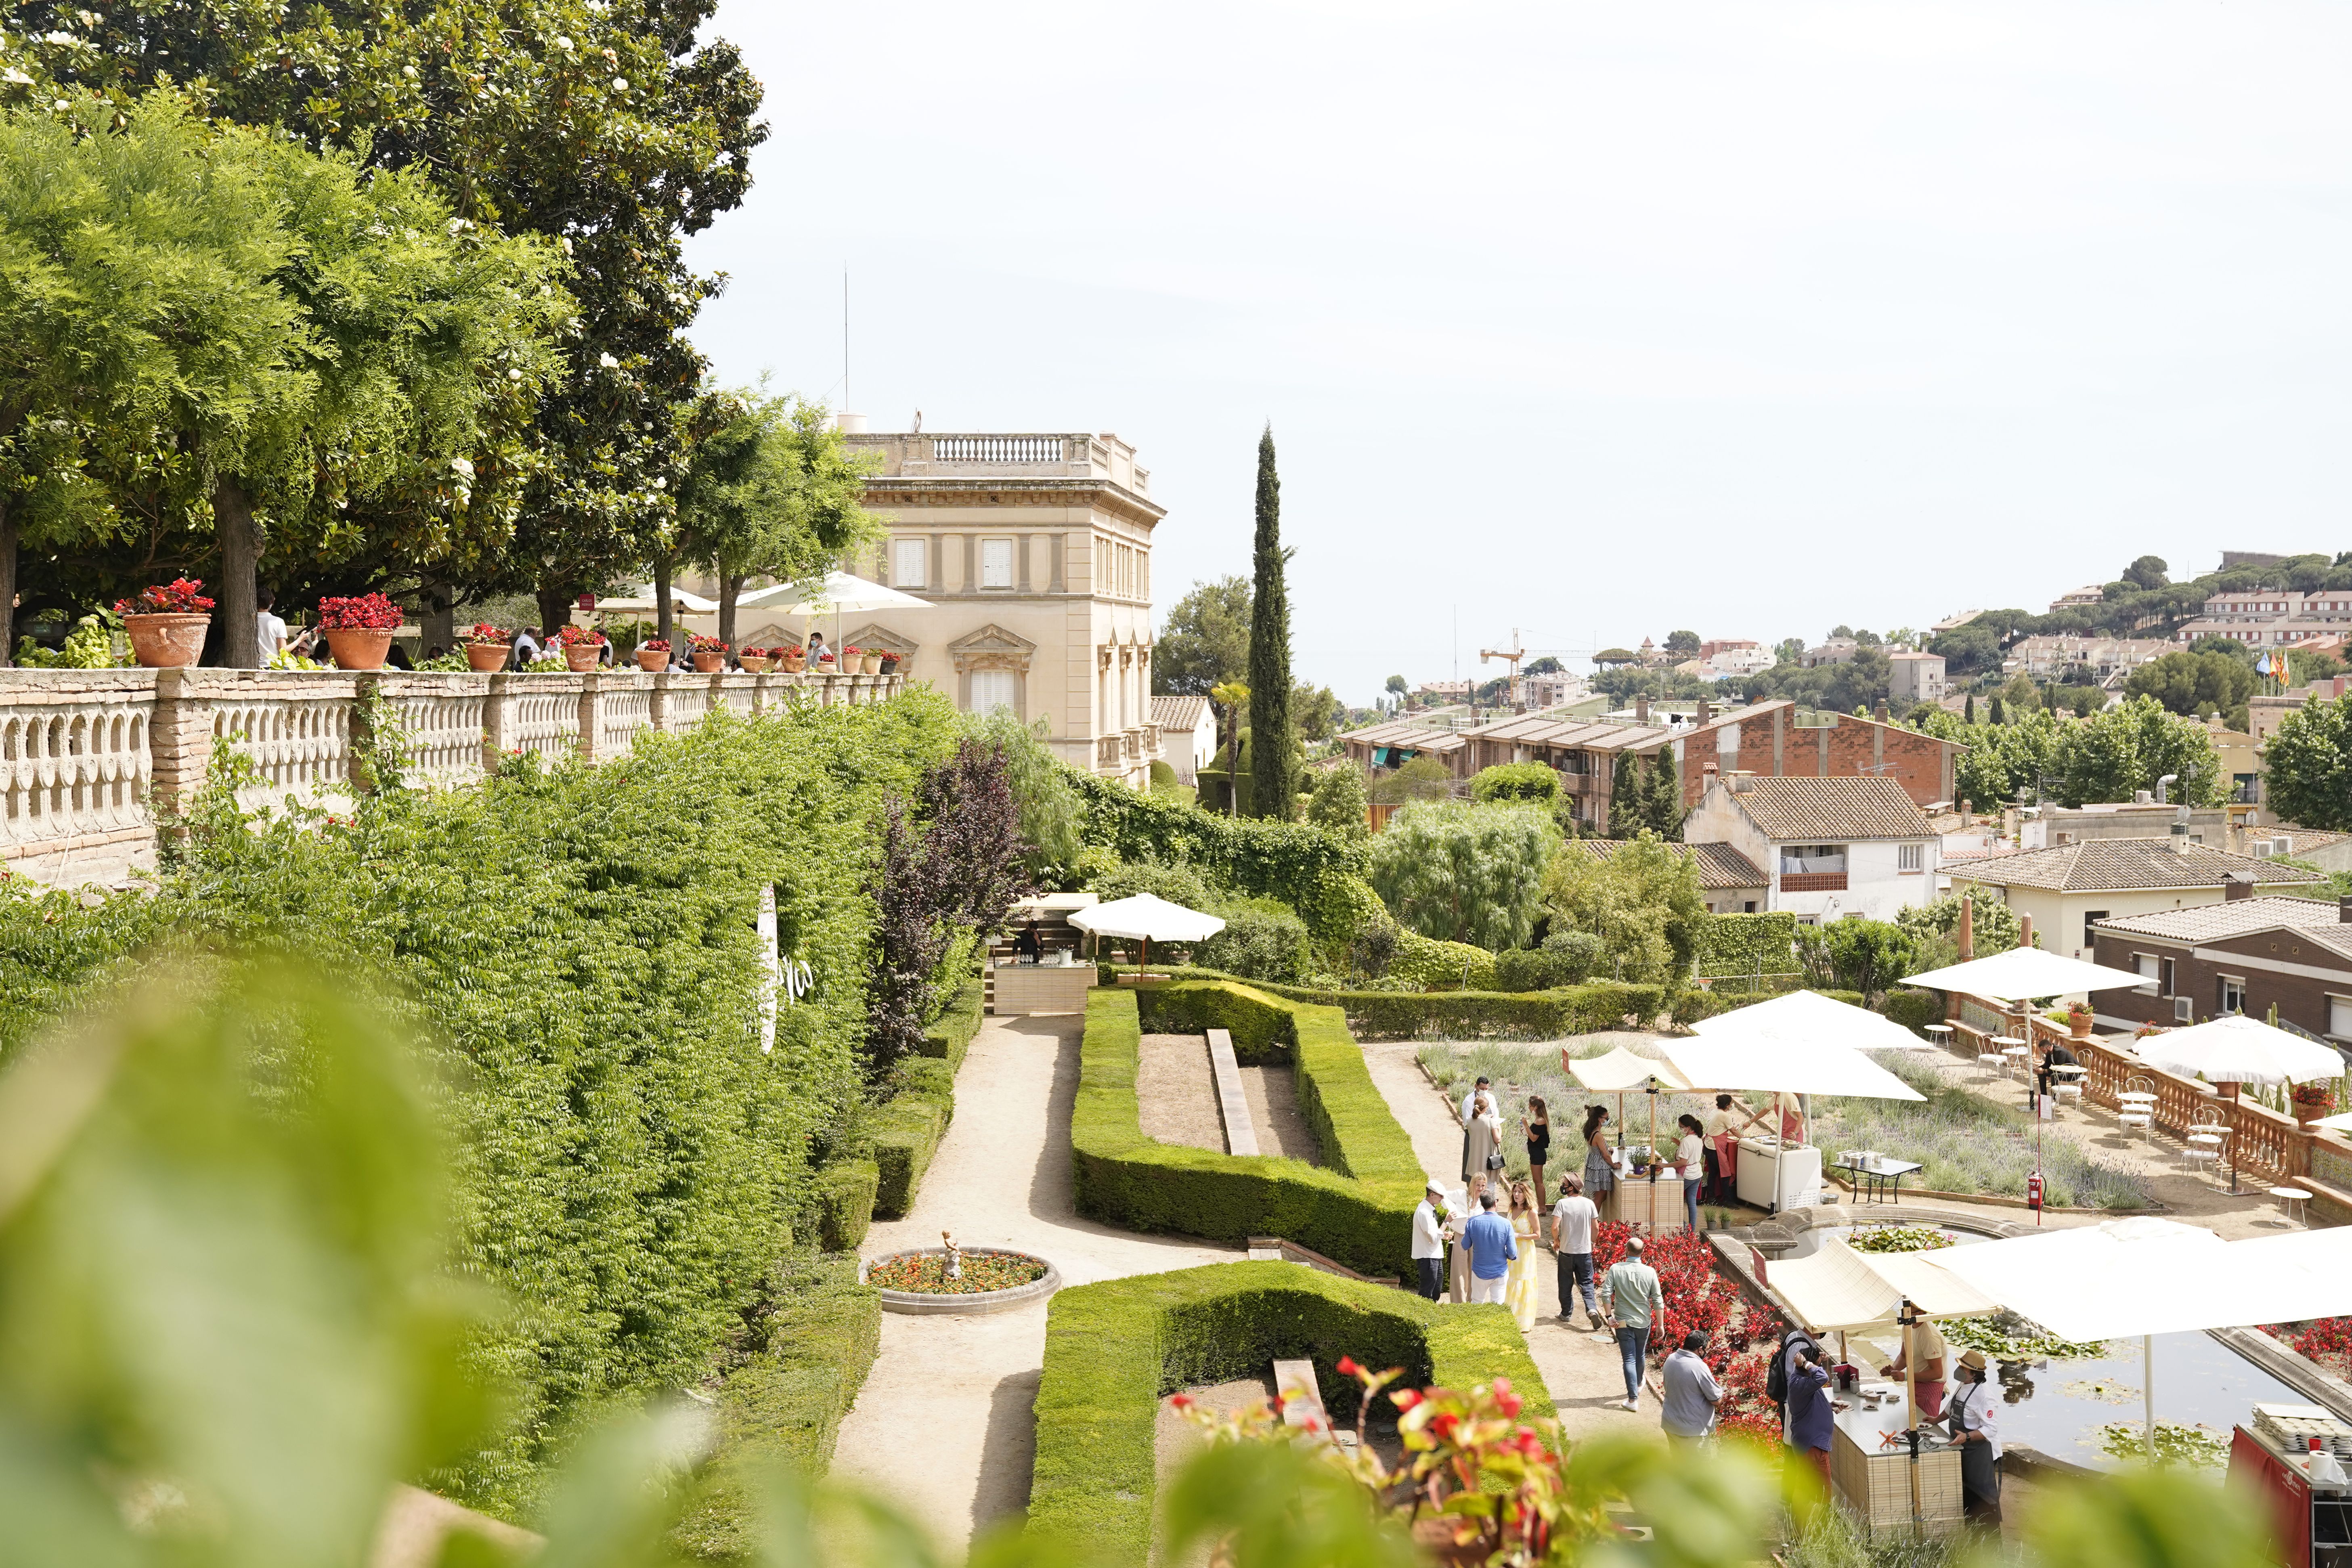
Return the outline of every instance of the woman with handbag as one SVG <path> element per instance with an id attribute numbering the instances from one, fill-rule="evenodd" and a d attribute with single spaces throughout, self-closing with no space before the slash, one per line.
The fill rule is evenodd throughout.
<path id="1" fill-rule="evenodd" d="M 1500 1120 L 1490 1092 L 1482 1091 L 1475 1097 L 1472 1114 L 1467 1130 L 1469 1136 L 1465 1179 L 1483 1175 L 1491 1178 L 1498 1178 L 1506 1164 L 1500 1142 L 1501 1130 Z"/>

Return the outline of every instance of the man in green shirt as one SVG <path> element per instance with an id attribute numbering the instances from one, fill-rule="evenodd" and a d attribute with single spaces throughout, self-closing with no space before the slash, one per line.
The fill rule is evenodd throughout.
<path id="1" fill-rule="evenodd" d="M 1622 1408 L 1636 1412 L 1650 1337 L 1658 1314 L 1664 1309 L 1657 1272 L 1642 1260 L 1643 1243 L 1640 1237 L 1629 1237 L 1625 1258 L 1609 1270 L 1601 1291 L 1606 1319 L 1619 1343 L 1627 1394 Z"/>

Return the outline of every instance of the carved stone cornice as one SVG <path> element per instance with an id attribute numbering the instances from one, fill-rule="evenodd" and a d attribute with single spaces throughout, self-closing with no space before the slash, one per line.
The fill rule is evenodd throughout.
<path id="1" fill-rule="evenodd" d="M 872 508 L 960 506 L 978 509 L 1084 505 L 1121 520 L 1150 526 L 1165 517 L 1167 510 L 1103 478 L 994 478 L 957 476 L 872 476 L 866 480 L 865 504 Z M 990 497 L 1009 498 L 990 502 Z"/>

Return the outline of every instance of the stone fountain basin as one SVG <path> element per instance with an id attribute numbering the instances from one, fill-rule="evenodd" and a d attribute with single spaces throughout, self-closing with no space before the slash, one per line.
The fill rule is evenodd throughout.
<path id="1" fill-rule="evenodd" d="M 879 1290 L 883 1310 L 911 1315 L 980 1315 L 1016 1310 L 1051 1296 L 1064 1283 L 1057 1268 L 1049 1259 L 1010 1247 L 961 1247 L 966 1258 L 977 1252 L 1030 1260 L 1045 1266 L 1044 1276 L 1024 1285 L 997 1290 L 953 1294 L 906 1291 L 885 1289 Z M 945 1256 L 944 1247 L 899 1250 L 861 1261 L 859 1277 L 862 1284 L 874 1268 L 900 1258 Z"/>

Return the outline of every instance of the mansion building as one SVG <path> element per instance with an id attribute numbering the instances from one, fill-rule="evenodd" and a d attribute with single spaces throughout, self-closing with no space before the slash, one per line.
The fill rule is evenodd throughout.
<path id="1" fill-rule="evenodd" d="M 1164 510 L 1150 499 L 1149 471 L 1136 463 L 1134 448 L 1113 434 L 867 434 L 856 416 L 842 416 L 851 450 L 873 464 L 863 502 L 885 521 L 887 536 L 879 557 L 852 569 L 929 603 L 928 610 L 879 614 L 845 631 L 845 643 L 898 652 L 904 675 L 935 683 L 967 711 L 1008 710 L 1027 724 L 1044 721 L 1045 743 L 1071 765 L 1145 788 L 1162 745 L 1151 711 L 1151 541 Z"/>

